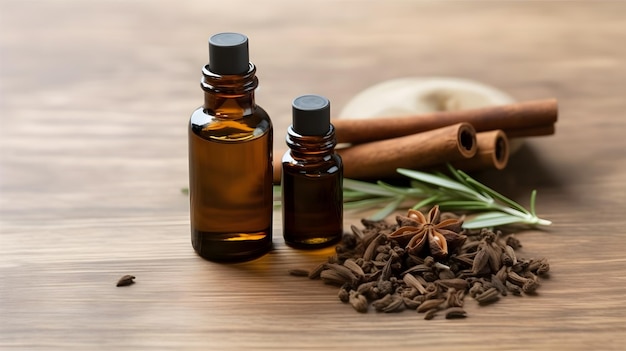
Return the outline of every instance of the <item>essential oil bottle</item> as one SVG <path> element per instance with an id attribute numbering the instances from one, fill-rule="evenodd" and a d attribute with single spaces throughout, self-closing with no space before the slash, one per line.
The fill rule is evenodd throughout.
<path id="1" fill-rule="evenodd" d="M 342 190 L 343 168 L 341 157 L 335 153 L 336 140 L 334 128 L 330 122 L 330 101 L 324 97 L 316 95 L 304 95 L 295 99 L 292 104 L 292 124 L 288 129 L 286 142 L 290 149 L 283 155 L 281 180 L 282 188 L 282 207 L 284 239 L 289 246 L 304 249 L 328 246 L 340 240 L 343 233 L 343 194 Z"/>
<path id="2" fill-rule="evenodd" d="M 220 33 L 209 38 L 209 64 L 203 68 L 201 86 L 204 92 L 204 104 L 191 115 L 189 126 L 189 183 L 191 238 L 193 248 L 201 256 L 212 261 L 243 261 L 253 259 L 269 251 L 272 246 L 272 214 L 273 210 L 272 165 L 273 129 L 271 121 L 267 113 L 255 103 L 255 90 L 258 85 L 255 66 L 249 62 L 248 37 L 238 33 Z"/>

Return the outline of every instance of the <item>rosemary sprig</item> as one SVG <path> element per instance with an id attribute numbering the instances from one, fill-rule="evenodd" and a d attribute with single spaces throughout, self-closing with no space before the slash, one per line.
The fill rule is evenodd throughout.
<path id="1" fill-rule="evenodd" d="M 281 199 L 281 186 L 279 185 L 273 185 L 273 207 L 275 208 L 279 208 L 281 205 L 282 204 Z"/>
<path id="2" fill-rule="evenodd" d="M 480 212 L 482 213 L 464 223 L 464 228 L 471 229 L 493 227 L 510 224 L 524 224 L 532 226 L 543 225 L 551 225 L 550 221 L 538 217 L 535 212 L 536 190 L 532 191 L 530 199 L 530 210 L 472 178 L 464 172 L 448 166 L 451 177 L 441 173 L 429 173 L 399 168 L 397 172 L 412 179 L 410 187 L 401 187 L 393 186 L 384 182 L 370 183 L 348 179 L 344 179 L 344 209 L 363 209 L 377 207 L 383 204 L 387 204 L 370 218 L 374 220 L 383 219 L 409 200 L 415 201 L 414 209 L 438 204 L 442 210 Z"/>

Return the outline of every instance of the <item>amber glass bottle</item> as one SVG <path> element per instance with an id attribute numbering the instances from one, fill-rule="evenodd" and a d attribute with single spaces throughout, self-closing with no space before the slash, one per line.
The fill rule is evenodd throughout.
<path id="1" fill-rule="evenodd" d="M 288 129 L 286 141 L 290 149 L 282 157 L 282 202 L 284 239 L 287 244 L 296 248 L 317 248 L 330 245 L 340 240 L 343 232 L 343 200 L 342 185 L 343 167 L 341 159 L 334 151 L 336 143 L 334 128 L 330 122 L 330 103 L 326 98 L 316 95 L 305 95 L 294 99 L 292 106 L 292 124 Z"/>
<path id="2" fill-rule="evenodd" d="M 255 66 L 248 60 L 248 40 L 246 36 L 236 33 L 219 33 L 209 39 L 209 64 L 204 67 L 201 85 L 204 92 L 204 105 L 191 115 L 189 127 L 189 185 L 192 246 L 198 254 L 207 259 L 217 261 L 242 261 L 257 257 L 272 249 L 272 215 L 273 207 L 272 184 L 272 157 L 273 133 L 271 120 L 266 112 L 255 103 L 254 93 L 258 83 Z"/>

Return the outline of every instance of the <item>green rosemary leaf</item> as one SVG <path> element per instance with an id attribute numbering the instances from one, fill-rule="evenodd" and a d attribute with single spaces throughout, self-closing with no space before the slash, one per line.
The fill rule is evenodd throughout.
<path id="1" fill-rule="evenodd" d="M 460 183 L 454 181 L 450 179 L 427 173 L 423 172 L 399 168 L 397 172 L 407 177 L 431 184 L 446 188 L 460 192 L 480 196 L 475 190 L 468 187 Z"/>
<path id="2" fill-rule="evenodd" d="M 448 164 L 447 165 L 448 169 L 455 179 L 461 183 L 469 187 L 469 186 L 463 177 L 459 172 L 459 170 L 456 170 L 452 165 Z"/>
<path id="3" fill-rule="evenodd" d="M 405 199 L 404 196 L 398 196 L 395 200 L 387 205 L 379 211 L 370 217 L 370 219 L 375 221 L 382 220 L 395 211 L 399 206 Z"/>
<path id="4" fill-rule="evenodd" d="M 405 195 L 412 196 L 423 195 L 425 192 L 425 190 L 417 188 L 411 188 L 394 186 L 385 182 L 379 180 L 376 184 L 383 188 L 400 195 Z"/>
<path id="5" fill-rule="evenodd" d="M 474 219 L 481 219 L 479 220 L 487 219 L 498 218 L 503 216 L 504 215 L 512 217 L 515 217 L 512 215 L 508 214 L 497 211 L 489 211 L 491 212 L 487 212 L 481 213 L 481 214 L 474 217 Z"/>
<path id="6" fill-rule="evenodd" d="M 523 213 L 529 214 L 530 212 L 518 203 L 504 196 L 498 192 L 487 186 L 477 181 L 468 175 L 461 171 L 458 171 L 461 175 L 465 177 L 466 181 L 470 184 L 475 188 L 480 191 L 484 194 L 492 198 L 500 201 L 510 207 L 514 209 Z"/>
<path id="7" fill-rule="evenodd" d="M 411 183 L 411 188 L 419 188 L 422 193 L 426 196 L 432 197 L 437 196 L 439 201 L 444 201 L 448 200 L 459 199 L 459 193 L 449 189 L 439 188 L 434 187 L 424 183 L 421 183 L 414 179 Z M 463 193 L 461 198 L 465 198 L 474 199 L 471 195 Z"/>
<path id="8" fill-rule="evenodd" d="M 540 218 L 535 216 L 534 219 L 534 223 L 531 224 L 536 225 L 542 225 L 547 226 L 552 224 L 552 221 Z"/>
<path id="9" fill-rule="evenodd" d="M 282 190 L 280 185 L 274 185 L 273 188 L 273 195 L 274 207 L 279 207 L 282 200 Z"/>
<path id="10" fill-rule="evenodd" d="M 440 196 L 438 195 L 434 195 L 425 199 L 424 199 L 413 206 L 412 209 L 416 210 L 420 210 L 419 209 L 435 203 L 440 199 Z"/>
<path id="11" fill-rule="evenodd" d="M 359 200 L 344 202 L 343 207 L 345 209 L 365 209 L 377 206 L 381 204 L 386 203 L 394 199 L 391 197 L 380 197 L 378 198 L 371 198 L 367 199 Z"/>
<path id="12" fill-rule="evenodd" d="M 534 216 L 536 217 L 535 203 L 536 199 L 537 192 L 536 189 L 533 189 L 531 193 L 530 202 L 530 213 Z"/>
<path id="13" fill-rule="evenodd" d="M 386 196 L 392 196 L 396 194 L 375 184 L 370 183 L 366 182 L 343 178 L 343 187 L 349 189 L 360 191 L 369 194 L 373 195 Z"/>
<path id="14" fill-rule="evenodd" d="M 477 199 L 486 203 L 493 203 L 494 201 L 493 197 L 489 195 L 489 193 L 484 191 L 484 189 L 475 185 L 475 183 L 481 184 L 477 182 L 467 174 L 460 170 L 455 169 L 450 165 L 448 163 L 449 170 L 460 183 L 473 190 Z"/>
<path id="15" fill-rule="evenodd" d="M 431 186 L 425 183 L 412 179 L 410 183 L 411 188 L 416 189 L 417 189 L 422 192 L 426 193 L 430 192 L 435 191 Z"/>
<path id="16" fill-rule="evenodd" d="M 362 192 L 349 189 L 343 189 L 343 197 L 344 201 L 351 201 L 364 199 L 373 197 L 371 196 L 373 195 Z"/>
<path id="17" fill-rule="evenodd" d="M 475 229 L 493 227 L 517 223 L 525 223 L 524 220 L 519 217 L 514 216 L 507 214 L 499 212 L 491 212 L 479 215 L 463 223 L 463 227 L 467 229 Z"/>
<path id="18" fill-rule="evenodd" d="M 479 211 L 477 210 L 483 211 L 488 210 L 493 208 L 490 204 L 479 201 L 450 200 L 446 201 L 441 201 L 437 203 L 442 209 L 449 210 Z"/>

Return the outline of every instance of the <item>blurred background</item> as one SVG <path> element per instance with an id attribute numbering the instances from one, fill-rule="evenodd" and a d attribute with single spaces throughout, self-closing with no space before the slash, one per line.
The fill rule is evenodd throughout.
<path id="1" fill-rule="evenodd" d="M 626 120 L 626 1 L 501 1 L 331 0 L 303 1 L 275 0 L 163 0 L 0 0 L 0 277 L 0 316 L 0 342 L 0 346 L 23 346 L 27 349 L 113 349 L 207 348 L 208 342 L 220 349 L 309 349 L 317 345 L 361 350 L 388 344 L 392 350 L 426 344 L 441 350 L 465 348 L 500 349 L 524 343 L 522 349 L 622 349 L 624 344 L 624 240 Z M 335 117 L 357 93 L 380 82 L 403 77 L 454 77 L 480 82 L 498 89 L 520 101 L 556 97 L 560 103 L 556 135 L 528 139 L 503 172 L 485 171 L 478 178 L 527 206 L 530 189 L 538 188 L 537 213 L 555 222 L 547 232 L 533 231 L 524 234 L 524 249 L 548 257 L 556 273 L 547 283 L 540 299 L 509 299 L 500 306 L 514 307 L 516 317 L 498 307 L 472 314 L 471 323 L 459 323 L 453 338 L 438 322 L 393 315 L 381 329 L 371 324 L 386 317 L 373 314 L 363 316 L 338 308 L 334 289 L 310 283 L 305 297 L 302 284 L 285 273 L 286 267 L 313 265 L 324 253 L 305 255 L 285 247 L 280 236 L 280 211 L 274 211 L 276 251 L 246 268 L 210 264 L 195 255 L 189 242 L 188 197 L 180 191 L 187 186 L 187 126 L 190 113 L 202 104 L 201 69 L 208 62 L 208 36 L 223 31 L 239 31 L 249 36 L 251 59 L 257 66 L 260 83 L 256 101 L 268 111 L 274 123 L 275 150 L 284 150 L 284 136 L 291 119 L 291 100 L 300 94 L 315 93 L 329 97 Z M 116 289 L 113 284 L 123 274 L 137 274 L 139 283 L 129 289 Z M 486 344 L 477 324 L 494 333 Z M 350 214 L 343 224 L 357 223 L 360 214 Z"/>
<path id="2" fill-rule="evenodd" d="M 186 126 L 189 114 L 203 102 L 199 83 L 201 67 L 208 62 L 207 38 L 213 33 L 236 30 L 250 36 L 251 60 L 257 65 L 260 84 L 256 101 L 273 116 L 277 149 L 284 150 L 283 137 L 290 120 L 290 102 L 297 94 L 316 93 L 330 97 L 335 115 L 357 92 L 382 81 L 403 77 L 457 77 L 481 82 L 502 90 L 518 100 L 558 97 L 562 113 L 555 137 L 533 139 L 547 159 L 572 151 L 600 168 L 599 175 L 611 171 L 584 148 L 572 149 L 572 145 L 583 143 L 586 135 L 601 125 L 610 124 L 621 128 L 603 128 L 606 140 L 621 138 L 623 119 L 616 115 L 598 115 L 598 107 L 620 111 L 626 79 L 623 43 L 626 5 L 622 2 L 400 1 L 173 1 L 23 1 L 1 0 L 0 29 L 1 66 L 0 81 L 2 212 L 9 213 L 23 201 L 37 201 L 36 217 L 51 217 L 59 208 L 116 196 L 109 214 L 124 216 L 126 206 L 142 212 L 164 209 L 157 202 L 167 200 L 152 193 L 171 193 L 186 185 Z M 9 195 L 22 187 L 38 193 L 36 198 Z M 615 152 L 618 145 L 598 145 L 602 152 Z M 139 200 L 144 192 L 152 194 L 150 203 Z M 82 187 L 93 187 L 87 200 Z M 562 164 L 565 171 L 579 164 Z M 90 217 L 89 209 L 83 208 L 81 214 Z M 120 187 L 132 189 L 132 196 Z"/>

